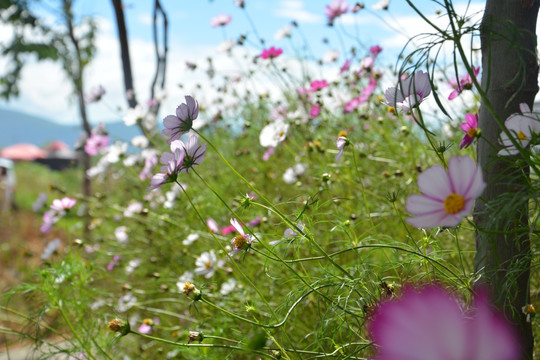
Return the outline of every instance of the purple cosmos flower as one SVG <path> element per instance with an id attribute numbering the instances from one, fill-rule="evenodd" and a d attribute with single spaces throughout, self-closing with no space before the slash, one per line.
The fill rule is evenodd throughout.
<path id="1" fill-rule="evenodd" d="M 448 172 L 442 165 L 435 165 L 418 175 L 418 185 L 423 194 L 411 194 L 407 199 L 406 210 L 414 216 L 407 219 L 408 223 L 418 228 L 430 228 L 439 226 L 450 227 L 458 225 L 460 221 L 472 211 L 474 200 L 481 195 L 486 185 L 483 180 L 481 168 L 477 167 L 473 159 L 467 156 L 453 156 L 448 163 Z"/>
<path id="2" fill-rule="evenodd" d="M 347 13 L 349 6 L 347 2 L 342 0 L 334 0 L 336 1 L 332 1 L 329 5 L 326 5 L 324 10 L 326 15 L 328 19 L 328 26 L 332 26 L 335 19 L 340 16 L 346 13 Z"/>
<path id="3" fill-rule="evenodd" d="M 186 155 L 184 148 L 184 143 L 180 140 L 174 140 L 171 144 L 171 152 L 164 152 L 161 156 L 160 160 L 163 165 L 160 169 L 161 173 L 154 175 L 151 179 L 151 186 L 146 189 L 148 190 L 154 190 L 167 183 L 175 181 L 179 172 L 183 169 L 183 166 Z"/>
<path id="4" fill-rule="evenodd" d="M 540 113 L 532 112 L 526 103 L 521 103 L 520 106 L 521 114 L 517 113 L 510 115 L 505 122 L 506 128 L 515 136 L 515 140 L 520 144 L 522 148 L 527 147 L 534 133 L 540 132 Z M 514 145 L 506 133 L 501 133 L 500 143 L 502 144 L 503 149 L 499 151 L 498 155 L 502 156 L 515 155 L 519 153 L 518 149 Z"/>
<path id="5" fill-rule="evenodd" d="M 420 290 L 407 289 L 401 298 L 388 301 L 378 307 L 368 327 L 374 341 L 378 348 L 377 360 L 399 359 L 416 360 L 432 360 L 436 359 L 453 360 L 473 359 L 478 360 L 516 360 L 520 358 L 520 350 L 516 335 L 509 323 L 498 313 L 493 310 L 485 294 L 476 295 L 473 306 L 464 311 L 460 306 L 458 301 L 450 294 L 438 286 L 429 286 Z"/>
<path id="6" fill-rule="evenodd" d="M 46 234 L 51 230 L 54 225 L 60 218 L 56 210 L 47 210 L 43 215 L 43 222 L 40 227 L 40 231 L 44 234 Z"/>
<path id="7" fill-rule="evenodd" d="M 232 16 L 225 14 L 221 13 L 223 14 L 219 14 L 211 19 L 210 23 L 212 27 L 219 27 L 228 25 L 232 20 Z"/>
<path id="8" fill-rule="evenodd" d="M 229 253 L 230 257 L 243 250 L 248 250 L 251 245 L 253 240 L 251 235 L 245 233 L 242 226 L 238 222 L 236 219 L 230 219 L 231 225 L 235 228 L 238 233 L 232 240 L 231 243 L 233 250 Z"/>
<path id="9" fill-rule="evenodd" d="M 461 94 L 462 90 L 468 90 L 472 89 L 473 85 L 473 81 L 470 75 L 467 73 L 459 78 L 458 80 L 454 79 L 449 82 L 449 83 L 455 90 L 449 95 L 448 100 L 452 100 Z M 476 78 L 480 71 L 480 67 L 473 68 L 473 72 L 475 77 Z"/>
<path id="10" fill-rule="evenodd" d="M 388 105 L 406 112 L 419 105 L 431 92 L 431 85 L 429 79 L 428 74 L 420 70 L 412 75 L 402 80 L 400 80 L 397 87 L 390 87 L 385 92 L 385 97 Z"/>
<path id="11" fill-rule="evenodd" d="M 382 52 L 383 49 L 378 45 L 373 45 L 375 46 L 370 47 L 369 52 L 374 56 L 372 57 L 376 58 L 380 52 Z"/>
<path id="12" fill-rule="evenodd" d="M 335 157 L 335 161 L 337 161 L 342 157 L 344 150 L 344 149 L 349 143 L 349 142 L 347 138 L 348 137 L 340 136 L 337 139 L 336 144 L 337 150 L 339 150 L 338 154 Z"/>
<path id="13" fill-rule="evenodd" d="M 169 115 L 164 118 L 163 123 L 165 127 L 162 131 L 162 135 L 169 137 L 168 143 L 171 144 L 175 140 L 180 139 L 180 137 L 191 129 L 193 125 L 193 121 L 198 117 L 199 107 L 198 102 L 190 95 L 185 96 L 186 102 L 179 105 L 176 110 L 176 115 Z"/>
<path id="14" fill-rule="evenodd" d="M 86 141 L 86 143 L 84 147 L 86 153 L 89 155 L 93 156 L 98 154 L 101 150 L 106 148 L 109 144 L 110 140 L 109 136 L 105 135 L 96 134 L 92 134 Z"/>
<path id="15" fill-rule="evenodd" d="M 55 199 L 50 206 L 50 208 L 58 212 L 68 210 L 74 207 L 77 201 L 74 199 L 67 197 L 65 197 L 61 199 Z"/>
<path id="16" fill-rule="evenodd" d="M 265 49 L 261 52 L 260 57 L 263 59 L 272 59 L 276 58 L 282 54 L 283 50 L 280 48 L 275 48 L 273 45 L 271 48 Z"/>
<path id="17" fill-rule="evenodd" d="M 185 154 L 182 165 L 179 171 L 182 172 L 186 172 L 194 166 L 200 164 L 204 160 L 206 151 L 206 142 L 199 146 L 199 137 L 195 134 L 190 134 L 187 144 L 185 144 L 179 140 L 176 141 L 180 149 L 184 149 L 183 150 Z M 174 147 L 171 143 L 171 149 Z"/>
<path id="18" fill-rule="evenodd" d="M 465 117 L 465 122 L 460 125 L 461 128 L 465 133 L 460 145 L 460 149 L 466 148 L 470 146 L 479 133 L 478 124 L 478 114 L 474 115 L 468 112 Z"/>

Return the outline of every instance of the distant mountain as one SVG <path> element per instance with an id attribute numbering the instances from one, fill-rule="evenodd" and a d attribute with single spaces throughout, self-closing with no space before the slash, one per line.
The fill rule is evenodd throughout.
<path id="1" fill-rule="evenodd" d="M 55 140 L 59 140 L 64 142 L 73 148 L 75 142 L 82 131 L 80 125 L 64 125 L 58 124 L 46 119 L 16 111 L 0 109 L 0 148 L 19 143 L 30 143 L 42 147 Z M 119 139 L 124 141 L 128 141 L 133 137 L 140 134 L 139 130 L 136 126 L 127 127 L 123 122 L 105 123 L 107 130 L 111 136 L 112 140 Z"/>

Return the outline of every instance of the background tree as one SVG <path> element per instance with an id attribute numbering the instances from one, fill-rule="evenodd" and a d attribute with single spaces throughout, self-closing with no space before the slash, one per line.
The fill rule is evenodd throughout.
<path id="1" fill-rule="evenodd" d="M 87 138 L 91 135 L 91 128 L 88 120 L 84 98 L 84 70 L 95 55 L 95 33 L 96 27 L 92 18 L 84 17 L 77 22 L 72 10 L 73 0 L 62 0 L 58 2 L 59 7 L 54 14 L 61 26 L 55 26 L 42 22 L 34 14 L 29 2 L 24 0 L 1 0 L 0 7 L 2 14 L 1 21 L 11 25 L 13 29 L 13 36 L 10 42 L 2 47 L 2 54 L 7 57 L 9 66 L 0 78 L 0 94 L 3 98 L 8 99 L 19 94 L 18 84 L 25 63 L 34 55 L 39 60 L 51 60 L 60 62 L 73 88 L 73 94 L 77 101 L 82 128 Z M 83 194 L 88 197 L 91 192 L 91 184 L 86 172 L 90 167 L 90 156 L 81 150 L 81 161 L 83 165 Z M 31 28 L 36 35 L 30 38 L 24 32 Z"/>
<path id="2" fill-rule="evenodd" d="M 497 156 L 499 149 L 498 140 L 504 120 L 513 113 L 519 112 L 519 103 L 527 103 L 531 109 L 538 90 L 538 64 L 536 55 L 537 39 L 535 32 L 539 5 L 538 0 L 487 0 L 481 27 L 482 69 L 482 90 L 486 96 L 479 111 L 479 128 L 483 131 L 477 147 L 478 164 L 482 167 L 487 184 L 482 201 L 478 201 L 475 222 L 478 227 L 477 238 L 476 270 L 481 273 L 498 304 L 519 330 L 524 348 L 523 359 L 532 359 L 533 339 L 531 327 L 521 309 L 530 302 L 529 286 L 531 253 L 529 234 L 528 209 L 530 196 L 527 192 L 529 177 L 529 167 L 525 162 L 511 158 Z"/>

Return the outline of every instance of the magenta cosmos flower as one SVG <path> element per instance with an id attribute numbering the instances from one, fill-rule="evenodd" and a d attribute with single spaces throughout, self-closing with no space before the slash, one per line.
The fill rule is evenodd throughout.
<path id="1" fill-rule="evenodd" d="M 92 134 L 87 140 L 84 148 L 86 153 L 89 155 L 93 156 L 98 154 L 101 150 L 105 149 L 109 144 L 110 140 L 109 136 L 105 135 L 96 134 Z"/>
<path id="2" fill-rule="evenodd" d="M 468 90 L 472 89 L 473 85 L 473 81 L 470 75 L 467 73 L 459 78 L 458 80 L 454 79 L 449 82 L 449 83 L 454 89 L 449 96 L 447 100 L 452 100 L 461 94 L 462 90 Z M 480 67 L 473 68 L 473 72 L 475 77 L 476 78 L 480 71 Z"/>
<path id="3" fill-rule="evenodd" d="M 232 16 L 225 14 L 221 13 L 223 14 L 219 14 L 211 19 L 210 23 L 212 27 L 216 27 L 225 26 L 229 24 L 232 20 Z"/>
<path id="4" fill-rule="evenodd" d="M 470 146 L 473 142 L 475 138 L 479 135 L 478 122 L 478 115 L 476 114 L 467 113 L 465 117 L 465 122 L 460 125 L 461 129 L 465 132 L 465 134 L 460 144 L 460 149 L 466 148 Z"/>
<path id="5" fill-rule="evenodd" d="M 316 92 L 320 90 L 329 86 L 328 82 L 327 81 L 323 79 L 324 80 L 315 80 L 310 83 L 310 91 L 312 92 Z"/>
<path id="6" fill-rule="evenodd" d="M 165 127 L 162 131 L 162 135 L 169 137 L 168 143 L 171 144 L 175 140 L 180 139 L 180 137 L 191 129 L 193 125 L 193 121 L 198 117 L 199 109 L 199 104 L 194 98 L 188 95 L 189 96 L 185 96 L 186 102 L 179 105 L 176 110 L 176 115 L 169 115 L 164 118 L 163 123 Z"/>
<path id="7" fill-rule="evenodd" d="M 467 156 L 453 156 L 448 163 L 448 172 L 442 165 L 434 165 L 418 176 L 418 185 L 423 194 L 414 194 L 407 197 L 406 210 L 414 216 L 407 219 L 408 223 L 418 228 L 430 228 L 439 226 L 450 227 L 458 225 L 460 221 L 472 211 L 474 200 L 481 195 L 486 185 L 483 180 L 481 168 L 477 167 L 473 159 Z"/>
<path id="8" fill-rule="evenodd" d="M 74 207 L 76 203 L 76 199 L 74 199 L 67 197 L 65 197 L 61 199 L 55 199 L 50 206 L 50 208 L 54 210 L 59 212 L 63 211 L 68 210 Z"/>
<path id="9" fill-rule="evenodd" d="M 376 310 L 368 328 L 378 349 L 378 354 L 375 360 L 462 360 L 466 359 L 483 360 L 519 360 L 520 348 L 514 331 L 501 315 L 495 312 L 484 294 L 475 297 L 474 305 L 464 312 L 454 297 L 438 286 L 430 286 L 420 290 L 407 289 L 401 298 L 383 303 Z"/>
<path id="10" fill-rule="evenodd" d="M 385 92 L 385 97 L 388 105 L 406 112 L 419 105 L 431 92 L 431 86 L 428 74 L 420 70 L 412 75 L 400 81 L 397 87 L 390 87 Z"/>
<path id="11" fill-rule="evenodd" d="M 230 219 L 231 225 L 235 228 L 238 233 L 231 241 L 231 245 L 234 249 L 228 254 L 232 256 L 243 250 L 248 250 L 251 245 L 253 241 L 251 235 L 245 233 L 242 227 L 236 219 Z"/>
<path id="12" fill-rule="evenodd" d="M 271 48 L 265 49 L 261 52 L 260 57 L 264 59 L 272 59 L 276 58 L 282 54 L 283 50 L 280 48 L 275 48 L 273 45 Z"/>
<path id="13" fill-rule="evenodd" d="M 347 2 L 342 0 L 335 0 L 330 3 L 330 4 L 325 6 L 325 13 L 328 19 L 328 26 L 332 26 L 335 19 L 340 16 L 346 13 L 347 13 L 349 6 Z"/>

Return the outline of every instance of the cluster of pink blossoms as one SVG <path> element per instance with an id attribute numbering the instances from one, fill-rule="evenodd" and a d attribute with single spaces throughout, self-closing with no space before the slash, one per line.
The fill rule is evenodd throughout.
<path id="1" fill-rule="evenodd" d="M 276 48 L 273 46 L 269 47 L 271 48 L 265 49 L 261 52 L 260 57 L 263 59 L 272 59 L 276 58 L 282 54 L 283 52 L 284 51 L 280 48 Z"/>
<path id="2" fill-rule="evenodd" d="M 43 222 L 40 227 L 40 231 L 45 234 L 49 232 L 57 221 L 76 205 L 76 199 L 65 197 L 60 199 L 55 199 L 50 206 L 50 210 L 46 211 L 43 215 Z"/>
<path id="3" fill-rule="evenodd" d="M 465 359 L 484 360 L 519 360 L 520 349 L 515 332 L 503 317 L 492 309 L 487 297 L 483 292 L 476 296 L 472 307 L 464 311 L 455 298 L 441 287 L 431 285 L 420 290 L 406 289 L 402 297 L 381 304 L 376 310 L 368 327 L 378 351 L 375 360 L 403 359 L 412 360 L 461 360 Z"/>

